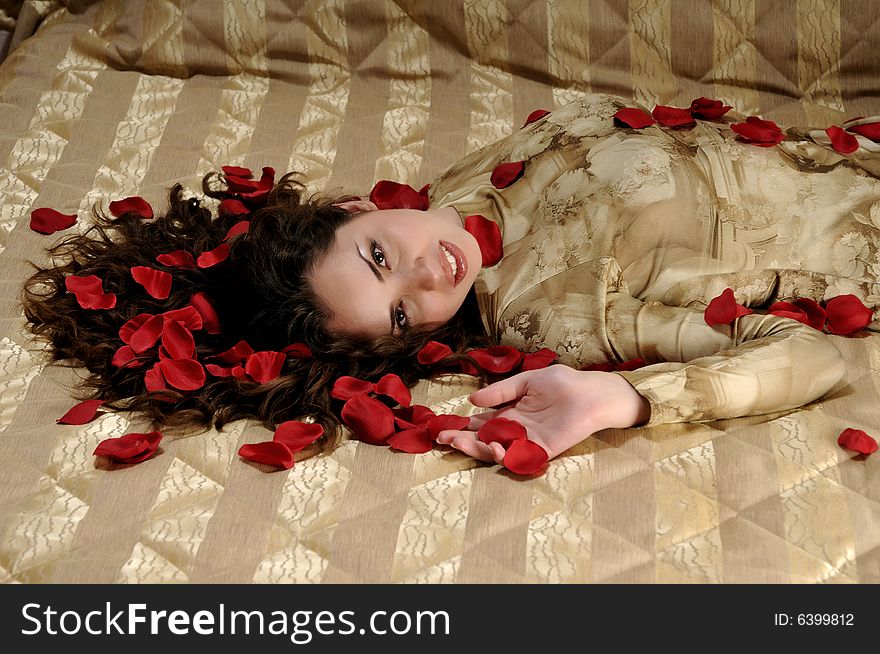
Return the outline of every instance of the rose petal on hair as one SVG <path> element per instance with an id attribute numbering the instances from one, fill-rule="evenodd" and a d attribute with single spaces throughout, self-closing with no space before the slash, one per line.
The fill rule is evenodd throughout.
<path id="1" fill-rule="evenodd" d="M 118 334 L 120 338 L 124 343 L 129 344 L 133 335 L 149 318 L 153 317 L 153 314 L 147 313 L 141 313 L 130 319 L 120 327 Z"/>
<path id="2" fill-rule="evenodd" d="M 247 179 L 251 179 L 253 175 L 252 171 L 248 168 L 229 165 L 220 167 L 225 175 L 230 176 L 241 177 Z"/>
<path id="3" fill-rule="evenodd" d="M 82 309 L 110 309 L 115 307 L 117 298 L 115 294 L 111 293 L 93 293 L 81 292 L 74 295 Z"/>
<path id="4" fill-rule="evenodd" d="M 522 361 L 524 356 L 521 351 L 510 346 L 499 345 L 486 348 L 473 349 L 465 353 L 490 372 L 497 374 L 501 374 L 510 372 L 516 368 Z"/>
<path id="5" fill-rule="evenodd" d="M 369 381 L 361 380 L 352 376 L 342 376 L 335 381 L 331 393 L 331 397 L 345 401 L 359 394 L 369 393 L 375 391 L 375 385 Z"/>
<path id="6" fill-rule="evenodd" d="M 363 393 L 359 393 L 351 397 L 342 408 L 341 415 L 342 421 L 352 432 L 354 438 L 373 445 L 384 445 L 394 433 L 394 415 L 391 409 L 382 402 Z"/>
<path id="7" fill-rule="evenodd" d="M 517 421 L 501 417 L 496 417 L 488 421 L 478 430 L 477 435 L 479 440 L 485 443 L 499 442 L 506 450 L 514 441 L 527 438 L 527 433 L 526 428 Z"/>
<path id="8" fill-rule="evenodd" d="M 174 320 L 190 331 L 196 331 L 203 328 L 203 320 L 201 314 L 191 305 L 187 305 L 181 308 L 171 310 L 158 314 L 166 318 Z"/>
<path id="9" fill-rule="evenodd" d="M 494 187 L 500 189 L 508 187 L 522 176 L 524 172 L 524 161 L 518 161 L 514 162 L 509 162 L 498 164 L 493 170 L 490 176 L 490 180 Z"/>
<path id="10" fill-rule="evenodd" d="M 143 362 L 137 359 L 137 355 L 131 347 L 130 345 L 122 345 L 114 354 L 111 363 L 114 367 L 123 368 L 135 368 L 143 366 Z"/>
<path id="11" fill-rule="evenodd" d="M 820 304 L 811 298 L 799 298 L 794 300 L 793 304 L 805 312 L 807 319 L 807 324 L 817 330 L 822 331 L 824 327 L 826 319 L 826 311 Z"/>
<path id="12" fill-rule="evenodd" d="M 220 217 L 231 216 L 236 216 L 248 214 L 250 211 L 244 203 L 237 199 L 233 198 L 228 198 L 221 201 L 218 210 Z"/>
<path id="13" fill-rule="evenodd" d="M 248 357 L 255 352 L 246 341 L 242 340 L 222 353 L 208 357 L 206 359 L 217 361 L 220 363 L 229 364 L 237 363 L 246 361 Z"/>
<path id="14" fill-rule="evenodd" d="M 305 359 L 312 358 L 313 354 L 309 347 L 304 343 L 295 343 L 284 347 L 281 351 L 289 357 L 292 358 L 300 358 Z"/>
<path id="15" fill-rule="evenodd" d="M 410 429 L 405 429 L 396 433 L 389 438 L 387 442 L 390 447 L 396 450 L 414 454 L 429 452 L 433 447 L 433 439 L 427 428 L 423 426 Z"/>
<path id="16" fill-rule="evenodd" d="M 477 214 L 465 216 L 465 230 L 474 236 L 479 246 L 482 258 L 482 267 L 488 267 L 493 266 L 499 262 L 503 255 L 503 246 L 501 233 L 497 224 L 481 215 Z"/>
<path id="17" fill-rule="evenodd" d="M 198 257 L 196 263 L 199 268 L 208 268 L 218 264 L 228 258 L 230 252 L 230 248 L 228 244 L 224 242 L 213 249 L 202 253 Z"/>
<path id="18" fill-rule="evenodd" d="M 164 318 L 158 315 L 154 315 L 146 319 L 131 335 L 128 343 L 137 354 L 141 354 L 154 345 L 158 340 L 162 332 L 164 322 Z"/>
<path id="19" fill-rule="evenodd" d="M 65 276 L 65 286 L 67 291 L 75 294 L 80 293 L 86 293 L 99 294 L 103 293 L 102 279 L 95 275 L 82 276 L 70 275 Z"/>
<path id="20" fill-rule="evenodd" d="M 197 292 L 191 296 L 190 303 L 202 317 L 204 329 L 210 334 L 217 334 L 221 333 L 221 328 L 217 314 L 207 295 L 203 292 Z"/>
<path id="21" fill-rule="evenodd" d="M 521 371 L 526 371 L 544 368 L 555 362 L 558 357 L 556 352 L 548 348 L 544 347 L 532 353 L 525 353 L 522 361 Z"/>
<path id="22" fill-rule="evenodd" d="M 225 367 L 214 364 L 205 364 L 206 371 L 215 377 L 233 377 L 241 379 L 247 377 L 244 367 L 240 362 L 230 367 Z"/>
<path id="23" fill-rule="evenodd" d="M 369 198 L 379 209 L 404 209 L 425 210 L 429 208 L 426 188 L 424 193 L 418 192 L 409 185 L 387 180 L 380 180 L 374 186 L 370 193 Z"/>
<path id="24" fill-rule="evenodd" d="M 619 371 L 628 371 L 637 369 L 643 367 L 647 365 L 645 360 L 641 358 L 635 358 L 619 363 L 616 368 Z"/>
<path id="25" fill-rule="evenodd" d="M 50 235 L 58 231 L 64 230 L 69 228 L 77 222 L 77 215 L 73 214 L 69 215 L 61 213 L 53 209 L 45 208 L 40 208 L 31 211 L 30 227 L 32 230 L 45 235 Z"/>
<path id="26" fill-rule="evenodd" d="M 808 318 L 806 313 L 804 310 L 790 302 L 784 301 L 775 301 L 768 309 L 768 314 L 777 316 L 790 318 L 802 323 L 807 324 Z"/>
<path id="27" fill-rule="evenodd" d="M 100 443 L 94 451 L 94 455 L 107 457 L 119 463 L 138 463 L 152 456 L 157 450 L 162 437 L 161 432 L 156 431 L 148 433 L 129 433 L 117 438 L 106 439 Z"/>
<path id="28" fill-rule="evenodd" d="M 105 401 L 100 399 L 89 399 L 78 403 L 71 408 L 62 416 L 55 421 L 59 424 L 78 425 L 82 425 L 92 421 L 97 416 L 98 410 Z"/>
<path id="29" fill-rule="evenodd" d="M 422 347 L 417 356 L 417 361 L 423 365 L 431 365 L 454 353 L 448 345 L 432 340 Z"/>
<path id="30" fill-rule="evenodd" d="M 641 109 L 635 108 L 622 108 L 614 114 L 613 119 L 625 126 L 637 129 L 641 129 L 653 125 L 657 122 L 653 117 Z"/>
<path id="31" fill-rule="evenodd" d="M 441 414 L 430 418 L 427 422 L 427 427 L 431 436 L 435 440 L 441 431 L 446 430 L 462 430 L 466 428 L 470 421 L 470 417 L 451 414 Z"/>
<path id="32" fill-rule="evenodd" d="M 158 255 L 156 258 L 157 262 L 163 265 L 171 267 L 179 267 L 191 269 L 196 269 L 195 259 L 191 253 L 181 249 L 167 253 Z"/>
<path id="33" fill-rule="evenodd" d="M 155 216 L 153 210 L 150 204 L 140 196 L 132 196 L 119 200 L 110 202 L 109 208 L 112 215 L 119 217 L 127 213 L 133 213 L 144 219 L 151 219 Z"/>
<path id="34" fill-rule="evenodd" d="M 396 401 L 399 405 L 406 406 L 411 405 L 411 393 L 399 376 L 393 373 L 389 373 L 380 378 L 375 385 L 375 392 L 389 397 Z"/>
<path id="35" fill-rule="evenodd" d="M 243 220 L 237 222 L 229 229 L 225 235 L 222 240 L 225 241 L 238 235 L 245 233 L 249 230 L 250 221 Z"/>
<path id="36" fill-rule="evenodd" d="M 674 128 L 692 127 L 697 124 L 689 109 L 658 105 L 652 111 L 652 117 L 656 119 L 659 123 L 667 127 Z"/>
<path id="37" fill-rule="evenodd" d="M 858 134 L 875 142 L 880 142 L 880 122 L 875 122 L 873 123 L 868 123 L 857 125 L 848 126 L 847 130 Z"/>
<path id="38" fill-rule="evenodd" d="M 255 381 L 259 383 L 266 383 L 278 377 L 286 359 L 286 355 L 280 352 L 272 351 L 255 352 L 247 357 L 245 364 L 246 373 Z"/>
<path id="39" fill-rule="evenodd" d="M 306 423 L 301 421 L 291 420 L 280 423 L 274 433 L 273 440 L 277 442 L 281 442 L 288 446 L 292 452 L 296 452 L 300 451 L 313 443 L 324 434 L 324 429 L 319 423 Z"/>
<path id="40" fill-rule="evenodd" d="M 166 381 L 157 363 L 147 370 L 144 376 L 144 380 L 146 389 L 149 392 L 164 390 L 168 388 Z"/>
<path id="41" fill-rule="evenodd" d="M 263 167 L 261 177 L 257 184 L 257 188 L 249 192 L 244 192 L 240 194 L 240 198 L 248 200 L 256 204 L 264 202 L 274 185 L 275 170 L 271 167 Z"/>
<path id="42" fill-rule="evenodd" d="M 539 120 L 550 113 L 549 110 L 539 109 L 531 112 L 527 117 L 523 127 L 528 125 Z"/>
<path id="43" fill-rule="evenodd" d="M 709 120 L 718 120 L 725 114 L 732 109 L 732 106 L 724 105 L 720 100 L 710 99 L 703 96 L 692 101 L 689 110 L 694 117 Z"/>
<path id="44" fill-rule="evenodd" d="M 859 145 L 858 140 L 839 126 L 831 126 L 824 131 L 830 139 L 834 150 L 841 154 L 847 155 L 859 150 Z"/>
<path id="45" fill-rule="evenodd" d="M 293 467 L 295 459 L 294 453 L 285 443 L 276 441 L 268 441 L 252 444 L 245 444 L 241 446 L 238 452 L 239 456 L 247 460 L 263 464 L 277 466 L 286 469 Z"/>
<path id="46" fill-rule="evenodd" d="M 149 295 L 157 299 L 167 299 L 170 293 L 172 281 L 172 277 L 170 273 L 162 271 L 146 266 L 134 266 L 130 270 L 132 277 L 138 284 L 142 285 Z"/>
<path id="47" fill-rule="evenodd" d="M 533 441 L 525 439 L 514 441 L 507 450 L 503 460 L 503 465 L 509 470 L 517 474 L 524 475 L 532 475 L 539 471 L 548 461 L 548 455 L 545 449 Z"/>
<path id="48" fill-rule="evenodd" d="M 863 430 L 848 428 L 842 431 L 838 438 L 838 445 L 867 455 L 877 451 L 878 447 L 877 441 Z"/>
<path id="49" fill-rule="evenodd" d="M 169 385 L 180 390 L 187 391 L 195 390 L 202 387 L 206 380 L 206 375 L 205 370 L 201 363 L 193 359 L 167 359 L 158 361 L 157 365 L 164 378 Z"/>
<path id="50" fill-rule="evenodd" d="M 830 299 L 825 302 L 826 318 L 826 324 L 830 333 L 845 336 L 859 331 L 871 323 L 873 316 L 873 311 L 864 305 L 858 297 L 852 294 L 844 294 Z"/>
<path id="51" fill-rule="evenodd" d="M 749 116 L 744 123 L 734 123 L 730 125 L 731 130 L 737 134 L 742 141 L 764 147 L 770 147 L 775 145 L 784 140 L 785 136 L 778 126 L 774 122 L 761 119 L 755 116 Z"/>
<path id="52" fill-rule="evenodd" d="M 177 321 L 166 316 L 163 317 L 162 344 L 170 358 L 175 359 L 192 359 L 195 354 L 195 345 L 194 338 L 191 332 Z"/>

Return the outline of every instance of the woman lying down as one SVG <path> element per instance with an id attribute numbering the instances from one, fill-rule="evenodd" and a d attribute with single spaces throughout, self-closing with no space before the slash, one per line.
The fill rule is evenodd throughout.
<path id="1" fill-rule="evenodd" d="M 216 425 L 251 416 L 277 432 L 273 444 L 242 448 L 245 458 L 287 466 L 307 443 L 328 452 L 338 444 L 345 424 L 360 439 L 414 452 L 445 444 L 477 459 L 528 473 L 600 430 L 730 418 L 791 409 L 820 398 L 842 378 L 845 366 L 832 335 L 879 329 L 874 317 L 880 298 L 880 146 L 879 117 L 849 121 L 844 129 L 782 131 L 767 120 L 735 118 L 717 100 L 697 99 L 689 110 L 656 109 L 652 115 L 628 99 L 598 93 L 548 112 L 536 111 L 522 128 L 456 162 L 420 192 L 387 181 L 376 185 L 370 199 L 312 195 L 289 174 L 275 184 L 271 168 L 255 181 L 246 169 L 231 167 L 204 179 L 205 194 L 222 200 L 217 216 L 174 186 L 166 214 L 156 219 L 135 201 L 115 205 L 84 234 L 67 237 L 51 250 L 53 265 L 40 268 L 25 284 L 24 307 L 33 330 L 52 344 L 51 357 L 89 368 L 88 390 L 107 407 L 144 412 L 157 428 Z M 478 410 L 469 420 L 410 406 L 409 390 L 419 379 L 450 372 L 478 374 L 486 385 L 468 397 Z"/>

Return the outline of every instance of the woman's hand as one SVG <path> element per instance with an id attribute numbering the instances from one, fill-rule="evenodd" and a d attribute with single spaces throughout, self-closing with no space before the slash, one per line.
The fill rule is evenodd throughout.
<path id="1" fill-rule="evenodd" d="M 541 369 L 523 372 L 475 391 L 469 397 L 470 403 L 482 407 L 492 407 L 513 402 L 509 406 L 471 416 L 469 425 L 463 430 L 444 430 L 438 435 L 437 442 L 450 445 L 466 454 L 482 461 L 502 463 L 505 451 L 499 443 L 486 444 L 477 438 L 477 432 L 490 418 L 501 417 L 515 420 L 526 428 L 529 439 L 541 445 L 552 459 L 597 431 L 608 428 L 624 428 L 646 423 L 650 416 L 650 404 L 624 378 L 613 373 L 593 371 L 579 371 L 564 365 L 557 364 Z"/>

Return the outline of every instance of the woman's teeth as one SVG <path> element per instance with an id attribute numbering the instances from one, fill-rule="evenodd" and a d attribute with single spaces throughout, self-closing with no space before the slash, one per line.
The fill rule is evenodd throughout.
<path id="1" fill-rule="evenodd" d="M 457 262 L 455 258 L 445 247 L 441 245 L 442 250 L 450 264 L 453 272 L 453 278 L 457 278 L 458 268 Z"/>

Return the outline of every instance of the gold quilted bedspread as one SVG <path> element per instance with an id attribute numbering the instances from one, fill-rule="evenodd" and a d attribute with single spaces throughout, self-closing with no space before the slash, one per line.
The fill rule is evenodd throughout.
<path id="1" fill-rule="evenodd" d="M 46 364 L 43 346 L 29 338 L 18 302 L 28 260 L 45 262 L 45 247 L 55 241 L 28 229 L 30 210 L 44 206 L 79 215 L 78 229 L 85 229 L 90 205 L 139 194 L 160 211 L 175 181 L 198 193 L 201 176 L 226 164 L 300 171 L 309 188 L 365 195 L 380 178 L 423 186 L 459 157 L 518 128 L 534 108 L 552 109 L 594 90 L 631 97 L 644 104 L 685 106 L 702 94 L 788 125 L 830 126 L 850 117 L 880 113 L 876 89 L 880 7 L 871 0 L 727 1 L 682 4 L 661 0 L 468 0 L 437 3 L 397 0 L 308 0 L 295 10 L 271 0 L 237 3 L 145 1 L 66 2 L 31 0 L 23 13 L 40 26 L 33 36 L 15 34 L 17 44 L 0 69 L 0 267 L 0 580 L 9 583 L 282 582 L 525 583 L 880 583 L 880 454 L 865 457 L 837 446 L 837 434 L 850 426 L 880 437 L 880 335 L 835 339 L 849 364 L 846 376 L 827 396 L 796 411 L 730 420 L 600 432 L 551 462 L 545 475 L 527 480 L 447 450 L 412 456 L 348 440 L 331 455 L 300 461 L 289 471 L 271 472 L 237 457 L 241 444 L 268 439 L 269 432 L 246 420 L 196 436 L 164 439 L 159 455 L 135 466 L 100 467 L 92 453 L 99 441 L 145 427 L 135 416 L 107 413 L 85 426 L 64 426 L 54 423 L 73 403 L 78 371 Z M 418 385 L 413 400 L 447 412 L 470 413 L 471 378 L 452 376 Z"/>

